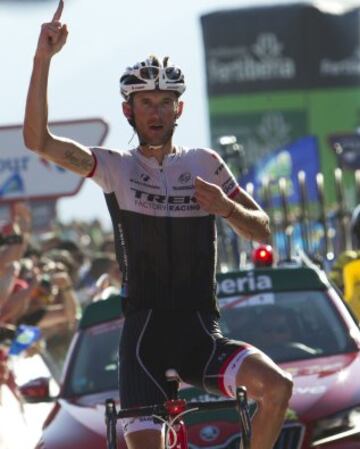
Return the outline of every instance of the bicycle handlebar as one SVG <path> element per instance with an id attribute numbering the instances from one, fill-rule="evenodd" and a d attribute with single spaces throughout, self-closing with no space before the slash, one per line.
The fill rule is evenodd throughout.
<path id="1" fill-rule="evenodd" d="M 167 416 L 169 413 L 166 407 L 162 403 L 157 405 L 140 407 L 132 409 L 124 409 L 117 412 L 117 419 L 125 418 L 130 417 L 139 417 L 156 415 L 157 416 Z M 188 402 L 184 404 L 181 411 L 190 410 L 194 409 L 198 411 L 203 410 L 208 410 L 225 409 L 234 408 L 238 406 L 238 402 L 235 400 L 222 400 L 224 401 L 204 402 Z"/>
<path id="2" fill-rule="evenodd" d="M 236 399 L 231 400 L 219 400 L 206 402 L 192 401 L 188 401 L 180 399 L 171 400 L 167 401 L 163 404 L 124 409 L 117 412 L 114 399 L 107 399 L 105 405 L 105 414 L 107 429 L 107 434 L 108 448 L 116 448 L 116 423 L 118 419 L 130 417 L 159 416 L 165 418 L 177 416 L 188 410 L 196 412 L 198 411 L 213 410 L 236 408 L 239 413 L 244 445 L 245 449 L 250 447 L 251 427 L 251 423 L 248 408 L 246 389 L 242 386 L 236 390 Z"/>
<path id="3" fill-rule="evenodd" d="M 234 408 L 242 409 L 247 406 L 246 390 L 241 387 L 237 389 L 237 395 L 236 399 L 220 400 L 204 402 L 205 401 L 192 401 L 178 400 L 174 401 L 175 407 L 177 403 L 180 411 L 191 410 L 193 409 L 197 411 L 214 410 Z M 116 419 L 131 417 L 140 417 L 156 415 L 159 416 L 169 416 L 169 410 L 166 406 L 166 402 L 163 404 L 159 404 L 134 408 L 123 409 L 118 412 L 116 412 L 113 399 L 108 399 L 106 402 L 106 412 L 115 417 L 113 414 L 116 413 L 116 414 Z"/>

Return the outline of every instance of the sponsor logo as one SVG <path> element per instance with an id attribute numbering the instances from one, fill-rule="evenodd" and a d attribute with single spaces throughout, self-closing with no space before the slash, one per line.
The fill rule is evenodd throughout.
<path id="1" fill-rule="evenodd" d="M 248 294 L 244 296 L 237 297 L 239 296 L 232 297 L 222 298 L 222 308 L 227 309 L 231 309 L 250 306 L 256 306 L 260 305 L 273 304 L 275 303 L 274 294 L 273 292 L 261 292 L 263 293 Z"/>
<path id="2" fill-rule="evenodd" d="M 217 175 L 217 177 L 224 168 L 224 163 L 221 163 L 215 171 L 215 175 Z"/>
<path id="3" fill-rule="evenodd" d="M 210 425 L 203 427 L 200 431 L 200 438 L 204 441 L 209 442 L 214 440 L 219 436 L 220 432 L 219 428 L 215 426 Z"/>
<path id="4" fill-rule="evenodd" d="M 121 223 L 118 223 L 118 236 L 120 244 L 120 258 L 119 262 L 123 275 L 124 280 L 128 279 L 127 278 L 127 274 L 128 258 L 127 254 L 125 250 L 126 247 L 125 240 L 124 232 Z"/>
<path id="5" fill-rule="evenodd" d="M 150 176 L 146 174 L 142 173 L 140 176 L 140 177 L 142 180 L 142 181 L 146 183 L 147 182 L 150 180 Z"/>
<path id="6" fill-rule="evenodd" d="M 122 424 L 125 432 L 126 432 L 131 429 L 131 426 L 136 425 L 134 426 L 139 426 L 139 431 L 142 427 L 140 426 L 144 423 L 153 422 L 153 418 L 151 417 L 138 417 L 134 418 L 123 418 L 122 420 Z"/>
<path id="7" fill-rule="evenodd" d="M 225 194 L 227 194 L 233 190 L 236 184 L 235 180 L 233 178 L 229 178 L 222 184 L 222 188 Z"/>
<path id="8" fill-rule="evenodd" d="M 142 175 L 139 177 L 144 180 L 143 181 L 135 180 L 137 179 L 130 178 L 130 182 L 136 184 L 136 185 L 140 185 L 146 187 L 147 187 L 154 189 L 158 189 L 159 191 L 160 187 L 159 186 L 151 184 L 148 184 L 147 181 L 150 180 L 150 177 L 147 177 L 147 175 Z M 142 176 L 144 176 L 145 179 L 142 178 Z"/>
<path id="9" fill-rule="evenodd" d="M 178 181 L 179 183 L 184 184 L 188 183 L 191 179 L 191 174 L 190 172 L 187 172 L 183 173 L 179 176 Z"/>
<path id="10" fill-rule="evenodd" d="M 192 190 L 194 189 L 194 185 L 188 183 L 192 181 L 192 176 L 190 172 L 183 172 L 178 178 L 177 182 L 183 185 L 177 186 L 172 186 L 173 190 L 179 190 L 177 191 L 186 190 Z"/>
<path id="11" fill-rule="evenodd" d="M 275 33 L 260 33 L 252 46 L 223 47 L 214 49 L 210 51 L 208 67 L 208 74 L 210 83 L 215 84 L 225 84 L 274 80 L 291 79 L 295 78 L 296 74 L 296 65 L 294 60 L 283 55 L 284 45 L 279 40 Z"/>
<path id="12" fill-rule="evenodd" d="M 135 204 L 143 208 L 158 210 L 181 211 L 199 210 L 200 208 L 197 202 L 195 197 L 191 195 L 169 195 L 169 196 L 158 194 L 151 193 L 140 190 L 135 188 L 130 188 L 134 193 L 135 200 Z"/>
<path id="13" fill-rule="evenodd" d="M 238 293 L 251 292 L 261 290 L 271 290 L 273 286 L 271 277 L 267 275 L 256 275 L 251 272 L 242 277 L 224 279 L 218 283 L 217 290 L 217 294 L 221 295 L 229 295 Z"/>
<path id="14" fill-rule="evenodd" d="M 148 202 L 153 202 L 161 204 L 187 204 L 196 203 L 196 198 L 192 196 L 188 195 L 172 195 L 168 196 L 159 194 L 155 194 L 143 191 L 133 188 L 130 189 L 135 193 L 135 199 L 142 199 Z"/>
<path id="15" fill-rule="evenodd" d="M 191 402 L 198 402 L 198 401 L 202 402 L 215 401 L 219 401 L 223 400 L 223 398 L 219 396 L 206 393 L 195 396 L 188 399 L 190 403 Z"/>
<path id="16" fill-rule="evenodd" d="M 341 60 L 336 61 L 327 59 L 320 60 L 320 75 L 325 76 L 335 77 L 348 76 L 359 76 L 360 72 L 360 48 L 358 48 L 354 51 L 353 55 L 348 58 Z"/>
<path id="17" fill-rule="evenodd" d="M 135 85 L 132 86 L 132 90 L 143 90 L 145 88 L 145 84 L 141 84 L 143 85 L 135 86 L 137 85 L 133 86 Z"/>

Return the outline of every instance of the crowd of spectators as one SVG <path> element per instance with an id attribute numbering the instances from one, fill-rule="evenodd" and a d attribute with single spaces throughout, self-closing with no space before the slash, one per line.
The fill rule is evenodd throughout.
<path id="1" fill-rule="evenodd" d="M 104 230 L 99 222 L 85 223 L 74 222 L 66 225 L 59 223 L 49 231 L 41 233 L 33 233 L 31 225 L 31 211 L 25 203 L 20 202 L 13 205 L 11 222 L 0 223 L 0 383 L 9 382 L 8 356 L 20 330 L 27 326 L 38 329 L 41 337 L 24 350 L 22 356 L 28 356 L 36 352 L 40 352 L 48 364 L 50 370 L 56 379 L 60 376 L 67 348 L 75 330 L 83 309 L 90 302 L 104 299 L 111 294 L 119 294 L 121 286 L 121 277 L 115 257 L 112 233 Z"/>

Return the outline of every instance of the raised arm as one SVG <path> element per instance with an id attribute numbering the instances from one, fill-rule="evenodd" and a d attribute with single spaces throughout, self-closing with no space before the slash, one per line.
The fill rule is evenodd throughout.
<path id="1" fill-rule="evenodd" d="M 54 55 L 61 50 L 66 41 L 68 32 L 65 24 L 61 24 L 60 20 L 65 1 L 61 0 L 51 22 L 43 24 L 41 30 L 35 54 L 31 79 L 27 98 L 23 131 L 24 140 L 26 147 L 42 155 L 40 156 L 80 175 L 85 176 L 91 172 L 94 165 L 94 161 L 90 150 L 85 146 L 72 140 L 56 136 L 50 133 L 48 126 L 48 114 L 47 93 L 48 79 L 51 60 Z"/>

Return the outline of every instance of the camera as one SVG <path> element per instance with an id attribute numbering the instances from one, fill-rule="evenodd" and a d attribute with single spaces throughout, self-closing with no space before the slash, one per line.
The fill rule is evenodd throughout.
<path id="1" fill-rule="evenodd" d="M 2 344 L 11 342 L 14 338 L 16 334 L 16 327 L 12 325 L 6 324 L 1 324 L 0 327 L 0 343 Z"/>
<path id="2" fill-rule="evenodd" d="M 45 274 L 44 273 L 41 277 L 40 283 L 40 287 L 45 291 L 49 293 L 51 292 L 52 286 L 51 279 L 49 275 Z"/>
<path id="3" fill-rule="evenodd" d="M 0 246 L 7 245 L 16 244 L 20 244 L 23 242 L 23 238 L 22 235 L 17 234 L 13 234 L 5 236 L 1 234 L 0 235 Z"/>

